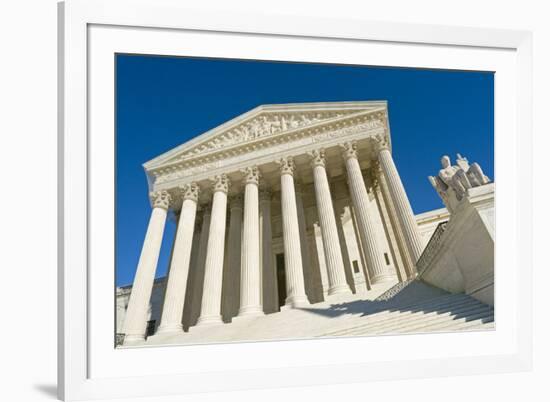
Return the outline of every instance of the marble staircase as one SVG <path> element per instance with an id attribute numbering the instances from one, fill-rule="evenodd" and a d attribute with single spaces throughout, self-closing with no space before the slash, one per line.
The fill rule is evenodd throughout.
<path id="1" fill-rule="evenodd" d="M 269 340 L 345 336 L 358 336 L 436 332 L 487 330 L 494 329 L 494 315 L 493 308 L 463 294 L 451 294 L 418 281 L 410 281 L 405 284 L 386 283 L 374 286 L 372 290 L 360 295 L 344 295 L 302 308 L 286 310 L 277 313 L 256 317 L 236 319 L 231 324 L 191 327 L 189 332 L 177 334 L 156 335 L 148 338 L 144 345 L 217 343 L 239 341 Z"/>
<path id="2" fill-rule="evenodd" d="M 320 336 L 344 336 L 377 335 L 426 332 L 489 329 L 494 328 L 494 313 L 493 308 L 465 295 L 449 295 L 434 298 L 411 306 L 391 307 L 380 312 L 368 315 L 363 323 L 338 330 L 324 333 Z"/>

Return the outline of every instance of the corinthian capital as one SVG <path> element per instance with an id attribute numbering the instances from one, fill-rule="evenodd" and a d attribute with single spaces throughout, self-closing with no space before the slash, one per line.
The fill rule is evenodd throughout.
<path id="1" fill-rule="evenodd" d="M 374 147 L 377 153 L 383 150 L 389 150 L 389 144 L 388 137 L 384 134 L 378 134 L 373 137 Z"/>
<path id="2" fill-rule="evenodd" d="M 229 190 L 230 185 L 230 181 L 226 174 L 224 174 L 226 173 L 214 176 L 215 177 L 211 179 L 212 185 L 212 191 L 214 192 L 221 191 L 227 194 Z"/>
<path id="3" fill-rule="evenodd" d="M 295 165 L 294 160 L 292 156 L 288 156 L 280 159 L 276 162 L 279 164 L 280 170 L 281 175 L 288 174 L 293 175 L 295 170 Z"/>
<path id="4" fill-rule="evenodd" d="M 356 141 L 350 141 L 339 144 L 341 149 L 342 157 L 346 160 L 352 158 L 353 158 L 357 159 L 358 155 L 357 154 L 357 146 Z"/>
<path id="5" fill-rule="evenodd" d="M 252 166 L 241 170 L 242 171 L 240 172 L 244 174 L 244 178 L 243 180 L 244 184 L 247 184 L 252 183 L 258 185 L 261 176 L 261 172 L 257 166 Z"/>
<path id="6" fill-rule="evenodd" d="M 168 191 L 164 190 L 160 190 L 162 191 L 155 191 L 150 193 L 150 198 L 152 202 L 153 208 L 161 208 L 167 210 L 168 210 L 169 207 L 172 200 L 172 198 Z"/>
<path id="7" fill-rule="evenodd" d="M 191 183 L 186 184 L 181 187 L 182 196 L 183 200 L 192 200 L 196 202 L 198 201 L 199 193 L 200 193 L 200 189 L 199 185 L 195 182 L 191 182 Z"/>
<path id="8" fill-rule="evenodd" d="M 309 157 L 310 155 L 311 161 L 311 165 L 313 168 L 317 166 L 325 167 L 326 165 L 325 152 L 324 147 L 319 149 L 308 152 Z"/>

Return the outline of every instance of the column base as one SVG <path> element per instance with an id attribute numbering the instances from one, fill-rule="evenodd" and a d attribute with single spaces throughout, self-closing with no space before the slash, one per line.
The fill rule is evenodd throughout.
<path id="1" fill-rule="evenodd" d="M 298 296 L 291 296 L 286 298 L 284 306 L 281 306 L 281 311 L 288 310 L 288 309 L 306 307 L 310 305 L 310 303 L 306 295 L 302 295 Z"/>
<path id="2" fill-rule="evenodd" d="M 180 324 L 175 324 L 167 325 L 163 326 L 162 323 L 157 330 L 155 334 L 155 335 L 168 334 L 183 333 L 183 326 Z"/>
<path id="3" fill-rule="evenodd" d="M 381 283 L 382 282 L 386 282 L 397 281 L 397 275 L 386 274 L 382 274 L 372 277 L 371 278 L 371 284 Z"/>
<path id="4" fill-rule="evenodd" d="M 128 334 L 124 336 L 123 346 L 131 346 L 144 343 L 145 341 L 145 336 L 141 334 Z"/>
<path id="5" fill-rule="evenodd" d="M 234 320 L 237 318 L 246 317 L 255 317 L 264 315 L 264 313 L 261 306 L 246 306 L 248 307 L 240 308 L 237 316 L 232 319 Z"/>
<path id="6" fill-rule="evenodd" d="M 339 284 L 329 288 L 328 292 L 328 296 L 330 296 L 342 294 L 352 294 L 350 287 L 346 284 Z"/>
<path id="7" fill-rule="evenodd" d="M 219 325 L 223 324 L 222 316 L 221 315 L 217 315 L 215 316 L 200 316 L 198 320 L 196 326 L 215 325 Z"/>

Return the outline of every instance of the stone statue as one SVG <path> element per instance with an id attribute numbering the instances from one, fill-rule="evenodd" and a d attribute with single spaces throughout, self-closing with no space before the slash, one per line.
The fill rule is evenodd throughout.
<path id="1" fill-rule="evenodd" d="M 476 163 L 469 164 L 468 160 L 457 153 L 456 165 L 452 165 L 449 157 L 445 155 L 441 159 L 442 168 L 439 172 L 437 176 L 429 176 L 429 180 L 440 196 L 449 211 L 452 212 L 457 203 L 463 199 L 469 188 L 476 187 L 486 184 L 490 182 L 489 178 L 483 174 L 481 167 Z"/>
<path id="2" fill-rule="evenodd" d="M 468 179 L 472 186 L 473 187 L 481 186 L 490 182 L 489 178 L 483 174 L 481 167 L 476 163 L 468 164 L 468 160 L 457 153 L 457 164 L 465 170 Z"/>

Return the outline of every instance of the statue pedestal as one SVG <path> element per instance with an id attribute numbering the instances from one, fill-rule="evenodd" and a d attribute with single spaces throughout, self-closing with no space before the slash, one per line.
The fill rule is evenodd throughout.
<path id="1" fill-rule="evenodd" d="M 420 279 L 430 284 L 454 293 L 465 293 L 489 305 L 494 305 L 494 182 L 477 187 L 470 188 L 460 202 L 456 204 L 444 232 L 439 239 L 437 244 L 432 245 L 431 255 L 419 275 Z"/>

